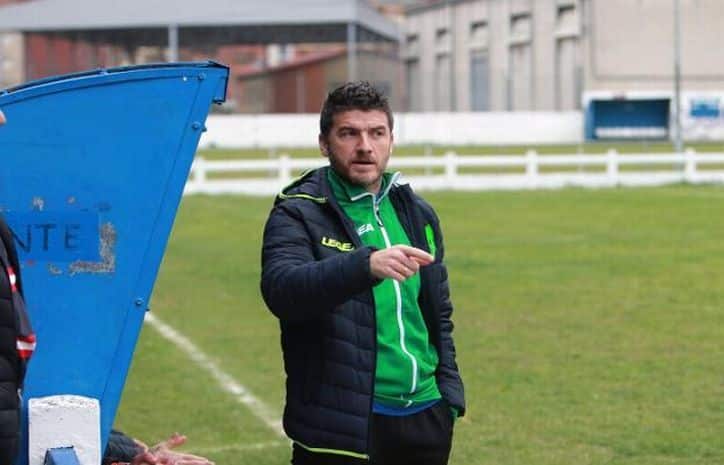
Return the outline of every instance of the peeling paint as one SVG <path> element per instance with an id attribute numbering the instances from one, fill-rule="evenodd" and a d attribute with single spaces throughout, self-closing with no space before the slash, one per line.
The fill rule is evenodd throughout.
<path id="1" fill-rule="evenodd" d="M 32 201 L 32 206 L 33 210 L 39 211 L 43 211 L 44 209 L 44 199 L 41 197 L 34 197 Z"/>
<path id="2" fill-rule="evenodd" d="M 117 233 L 114 227 L 111 223 L 104 223 L 100 229 L 100 248 L 99 252 L 102 260 L 98 262 L 84 261 L 75 261 L 70 264 L 69 269 L 71 276 L 82 273 L 115 273 L 115 248 L 117 237 Z"/>
<path id="3" fill-rule="evenodd" d="M 73 196 L 69 196 L 67 199 L 67 203 L 71 205 L 75 203 L 76 202 L 76 198 Z"/>
<path id="4" fill-rule="evenodd" d="M 62 275 L 63 273 L 63 271 L 59 268 L 54 265 L 55 264 L 49 263 L 47 266 L 48 272 L 53 275 Z"/>

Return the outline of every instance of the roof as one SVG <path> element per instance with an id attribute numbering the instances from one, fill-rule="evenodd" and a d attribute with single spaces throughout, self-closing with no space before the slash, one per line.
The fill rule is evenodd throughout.
<path id="1" fill-rule="evenodd" d="M 35 0 L 0 7 L 0 31 L 47 32 L 66 34 L 82 34 L 85 40 L 99 39 L 102 35 L 134 32 L 139 36 L 144 35 L 146 41 L 166 42 L 165 29 L 170 25 L 178 26 L 182 45 L 185 33 L 214 29 L 225 30 L 225 34 L 216 39 L 228 38 L 227 43 L 243 41 L 247 43 L 346 42 L 347 24 L 356 24 L 358 40 L 378 40 L 397 41 L 399 34 L 397 25 L 380 14 L 365 0 L 276 0 L 264 2 L 253 0 L 205 0 L 201 2 L 189 0 L 126 0 L 113 3 L 111 8 L 107 2 L 95 0 Z M 185 34 L 197 40 L 196 34 Z M 138 34 L 145 29 L 146 34 Z"/>

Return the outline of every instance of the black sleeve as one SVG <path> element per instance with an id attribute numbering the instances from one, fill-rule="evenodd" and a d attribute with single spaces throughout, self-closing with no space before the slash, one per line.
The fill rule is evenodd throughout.
<path id="1" fill-rule="evenodd" d="M 23 294 L 22 282 L 19 263 L 16 247 L 10 229 L 4 220 L 0 215 L 0 237 L 2 240 L 8 253 L 8 257 L 10 264 L 15 271 L 16 277 L 16 286 L 21 295 Z"/>
<path id="2" fill-rule="evenodd" d="M 263 241 L 261 289 L 264 300 L 271 311 L 281 320 L 296 321 L 314 318 L 348 300 L 355 295 L 374 286 L 378 282 L 370 273 L 369 257 L 374 248 L 364 247 L 321 260 L 317 260 L 314 255 L 312 242 L 299 212 L 293 208 L 286 208 L 282 203 L 273 209 L 266 224 Z"/>
<path id="3" fill-rule="evenodd" d="M 133 439 L 121 432 L 116 430 L 111 430 L 107 446 L 104 453 L 102 461 L 102 465 L 109 465 L 116 462 L 131 462 L 135 456 L 143 452 L 143 448 L 134 441 Z"/>
<path id="4" fill-rule="evenodd" d="M 435 215 L 431 224 L 433 228 L 437 250 L 438 270 L 437 291 L 438 301 L 440 332 L 440 348 L 438 368 L 436 374 L 439 389 L 449 403 L 458 410 L 459 417 L 465 414 L 465 404 L 464 387 L 456 360 L 456 350 L 452 335 L 454 327 L 452 320 L 453 306 L 450 297 L 450 292 L 447 269 L 443 262 L 444 256 L 444 246 L 442 234 L 438 219 Z"/>

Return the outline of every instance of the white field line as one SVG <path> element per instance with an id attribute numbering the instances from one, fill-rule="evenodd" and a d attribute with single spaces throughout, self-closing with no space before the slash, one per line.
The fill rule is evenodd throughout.
<path id="1" fill-rule="evenodd" d="M 260 420 L 281 438 L 286 438 L 282 427 L 282 423 L 274 411 L 226 372 L 189 339 L 148 311 L 145 316 L 145 320 L 166 339 L 182 351 L 195 363 L 201 368 L 206 370 L 216 381 L 222 390 L 234 396 L 236 400 L 247 407 L 253 415 Z"/>
<path id="2" fill-rule="evenodd" d="M 248 443 L 244 444 L 244 443 L 213 447 L 196 448 L 191 450 L 191 453 L 196 454 L 211 454 L 235 450 L 241 451 L 246 450 L 260 450 L 285 446 L 289 447 L 291 443 L 290 441 L 268 441 L 270 442 Z"/>

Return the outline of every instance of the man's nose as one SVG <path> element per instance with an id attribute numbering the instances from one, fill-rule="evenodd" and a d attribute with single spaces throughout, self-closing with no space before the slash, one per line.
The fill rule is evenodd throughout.
<path id="1" fill-rule="evenodd" d="M 370 152 L 372 149 L 369 136 L 364 132 L 362 132 L 358 141 L 358 144 L 357 149 L 360 151 L 366 152 Z"/>

